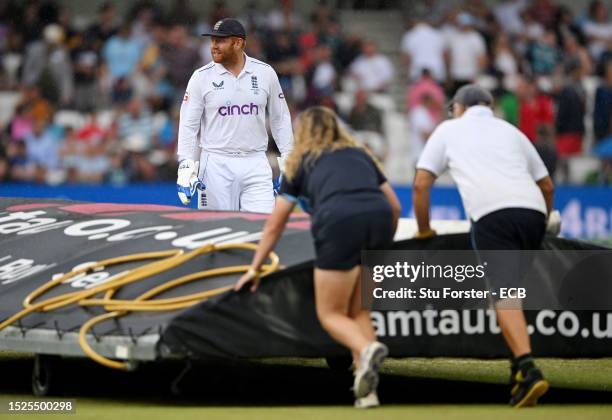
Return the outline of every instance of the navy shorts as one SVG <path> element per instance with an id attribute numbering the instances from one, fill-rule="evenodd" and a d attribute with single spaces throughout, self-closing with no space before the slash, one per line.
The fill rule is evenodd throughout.
<path id="1" fill-rule="evenodd" d="M 538 250 L 541 246 L 546 230 L 546 216 L 541 212 L 535 210 L 520 208 L 508 208 L 487 214 L 471 225 L 470 237 L 473 249 L 477 252 L 481 261 L 488 260 L 487 277 L 490 289 L 497 289 L 501 287 L 518 287 L 525 272 L 529 267 L 531 260 L 526 253 L 499 252 L 487 253 L 488 250 L 503 251 Z"/>
<path id="2" fill-rule="evenodd" d="M 335 270 L 348 270 L 361 264 L 361 250 L 389 249 L 393 243 L 392 220 L 392 212 L 389 204 L 385 203 L 376 210 L 372 209 L 356 214 L 354 208 L 350 209 L 345 212 L 339 209 L 330 214 L 323 213 L 312 229 L 316 254 L 315 267 L 322 269 Z"/>

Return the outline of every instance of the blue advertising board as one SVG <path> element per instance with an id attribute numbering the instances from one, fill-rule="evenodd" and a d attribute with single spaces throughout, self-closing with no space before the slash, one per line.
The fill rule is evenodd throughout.
<path id="1" fill-rule="evenodd" d="M 122 186 L 104 185 L 85 185 L 81 184 L 54 186 L 34 184 L 6 183 L 0 185 L 0 197 L 16 197 L 49 198 L 118 203 L 141 203 L 171 205 L 180 205 L 177 197 L 175 183 L 145 183 Z M 571 238 L 596 239 L 612 237 L 612 188 L 600 187 L 557 186 L 555 193 L 555 208 L 562 213 L 562 235 Z M 453 187 L 435 187 L 432 192 L 431 205 L 432 219 L 455 220 L 464 220 L 466 216 L 458 191 Z M 413 217 L 411 187 L 395 187 L 402 204 L 402 217 Z M 191 207 L 196 205 L 193 201 Z"/>

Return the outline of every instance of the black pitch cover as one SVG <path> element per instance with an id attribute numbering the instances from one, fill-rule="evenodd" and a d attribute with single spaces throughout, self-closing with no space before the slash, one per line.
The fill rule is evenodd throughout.
<path id="1" fill-rule="evenodd" d="M 173 249 L 191 250 L 207 242 L 255 242 L 259 239 L 266 215 L 198 211 L 168 206 L 85 203 L 56 200 L 0 199 L 0 321 L 21 310 L 23 298 L 56 275 L 69 271 L 81 264 L 134 253 Z M 152 351 L 148 359 L 187 357 L 196 359 L 289 356 L 321 357 L 348 354 L 321 329 L 315 314 L 312 275 L 313 250 L 307 215 L 294 214 L 276 249 L 283 269 L 264 279 L 257 293 L 229 291 L 185 309 L 165 312 L 143 313 L 132 312 L 116 321 L 106 321 L 96 326 L 94 345 L 102 346 L 116 336 L 139 347 L 139 337 L 150 336 Z M 499 357 L 508 356 L 491 310 L 449 310 L 434 313 L 395 311 L 371 313 L 379 338 L 390 346 L 392 356 L 426 356 Z M 556 311 L 527 311 L 528 323 L 539 326 L 532 335 L 534 354 L 565 357 L 596 357 L 612 355 L 612 311 Z M 94 316 L 105 312 L 102 308 L 72 305 L 56 311 L 30 314 L 14 325 L 0 332 L 0 348 L 82 356 L 75 336 L 82 324 Z M 179 267 L 122 288 L 115 298 L 131 299 L 156 286 L 183 275 L 210 268 L 249 264 L 253 252 L 242 250 L 229 250 L 199 257 Z M 432 249 L 447 250 L 470 249 L 467 233 L 437 236 L 425 241 L 408 240 L 395 243 L 395 249 Z M 88 288 L 103 283 L 111 276 L 136 264 L 124 264 L 77 278 L 52 290 L 44 298 Z M 173 297 L 233 285 L 240 275 L 232 274 L 194 282 L 166 292 L 159 297 Z M 599 248 L 579 241 L 550 238 L 544 244 L 544 249 L 561 251 Z M 141 354 L 134 350 L 130 357 L 138 359 Z M 612 296 L 601 297 L 608 303 Z M 553 284 L 556 279 L 543 279 Z"/>

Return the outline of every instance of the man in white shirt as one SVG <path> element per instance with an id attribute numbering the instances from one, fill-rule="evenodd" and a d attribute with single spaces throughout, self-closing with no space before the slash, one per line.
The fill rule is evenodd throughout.
<path id="1" fill-rule="evenodd" d="M 523 21 L 521 15 L 528 5 L 527 0 L 502 0 L 502 2 L 495 7 L 493 13 L 497 21 L 503 30 L 509 34 L 514 36 L 516 35 L 520 35 L 524 29 Z"/>
<path id="2" fill-rule="evenodd" d="M 435 108 L 439 106 L 434 99 L 428 92 L 422 95 L 420 103 L 409 112 L 409 119 L 412 141 L 412 156 L 413 164 L 416 165 L 428 138 L 435 128 L 438 121 L 434 118 L 435 112 Z"/>
<path id="3" fill-rule="evenodd" d="M 379 53 L 376 46 L 373 42 L 367 41 L 363 43 L 362 54 L 356 58 L 349 68 L 351 75 L 357 80 L 360 90 L 371 92 L 377 92 L 384 91 L 394 78 L 394 68 L 389 58 L 384 55 Z"/>
<path id="4" fill-rule="evenodd" d="M 475 81 L 476 77 L 480 75 L 487 65 L 486 44 L 482 35 L 474 29 L 475 19 L 470 15 L 466 13 L 460 13 L 457 17 L 457 23 L 458 29 L 450 32 L 447 40 L 450 53 L 450 64 L 449 71 L 455 87 L 459 87 L 471 82 Z"/>
<path id="5" fill-rule="evenodd" d="M 433 77 L 437 82 L 442 83 L 446 80 L 446 67 L 447 43 L 444 36 L 441 31 L 430 25 L 427 21 L 423 20 L 416 23 L 413 28 L 404 34 L 401 43 L 402 60 L 404 64 L 409 66 L 409 79 L 413 81 L 417 80 L 421 75 L 423 70 L 428 69 Z"/>
<path id="6" fill-rule="evenodd" d="M 419 230 L 417 237 L 425 238 L 436 234 L 430 227 L 429 214 L 430 190 L 436 178 L 448 168 L 459 190 L 465 209 L 472 221 L 471 238 L 473 247 L 477 253 L 487 250 L 522 250 L 539 249 L 546 231 L 552 232 L 560 226 L 547 225 L 547 216 L 551 211 L 553 199 L 553 183 L 544 164 L 530 141 L 515 127 L 494 115 L 492 110 L 493 98 L 489 92 L 475 85 L 466 85 L 457 91 L 453 100 L 453 119 L 440 124 L 431 135 L 417 164 L 413 193 L 413 204 Z M 498 321 L 504 337 L 513 354 L 511 373 L 511 405 L 520 407 L 535 405 L 538 398 L 548 390 L 548 383 L 533 362 L 526 322 L 522 310 L 502 308 L 508 301 L 496 300 L 495 305 Z M 510 279 L 510 285 L 516 279 L 497 270 L 486 277 L 494 289 Z"/>
<path id="7" fill-rule="evenodd" d="M 599 2 L 592 6 L 593 9 L 592 14 L 593 14 L 592 19 L 588 21 L 584 24 L 583 31 L 588 40 L 588 47 L 593 59 L 597 62 L 602 54 L 609 48 L 612 48 L 612 21 L 608 20 L 608 12 L 604 2 Z"/>
<path id="8" fill-rule="evenodd" d="M 199 190 L 198 205 L 200 209 L 270 213 L 274 206 L 274 195 L 271 169 L 266 156 L 268 137 L 265 121 L 267 111 L 273 137 L 281 153 L 279 167 L 293 147 L 293 137 L 290 113 L 276 74 L 271 66 L 248 56 L 244 52 L 246 33 L 241 23 L 235 19 L 225 18 L 216 23 L 211 31 L 202 35 L 212 37 L 211 50 L 213 61 L 195 71 L 189 81 L 181 107 L 178 138 L 179 169 L 177 183 L 179 197 L 185 205 L 189 204 L 192 195 Z"/>

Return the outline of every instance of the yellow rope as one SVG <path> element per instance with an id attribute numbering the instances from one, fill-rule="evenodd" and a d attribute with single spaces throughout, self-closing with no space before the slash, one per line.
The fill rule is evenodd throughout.
<path id="1" fill-rule="evenodd" d="M 93 326 L 106 320 L 123 316 L 130 312 L 161 311 L 169 311 L 186 308 L 211 297 L 229 291 L 233 286 L 225 286 L 202 292 L 172 298 L 147 300 L 173 288 L 197 280 L 217 276 L 247 272 L 249 265 L 241 265 L 205 270 L 180 277 L 156 286 L 132 300 L 112 299 L 113 295 L 123 286 L 148 278 L 176 267 L 198 256 L 208 253 L 232 249 L 256 250 L 257 244 L 245 243 L 220 245 L 208 244 L 186 253 L 181 250 L 171 250 L 133 254 L 108 259 L 94 263 L 69 272 L 40 286 L 28 295 L 23 302 L 24 309 L 0 323 L 1 330 L 33 312 L 47 312 L 75 303 L 81 306 L 103 306 L 108 312 L 90 319 L 79 330 L 79 343 L 86 355 L 95 361 L 107 367 L 124 370 L 128 370 L 128 363 L 109 359 L 95 352 L 87 341 L 87 333 Z M 102 284 L 87 290 L 71 292 L 34 303 L 34 301 L 55 287 L 79 275 L 101 270 L 110 266 L 152 259 L 158 260 L 118 274 Z M 261 278 L 279 269 L 279 259 L 276 253 L 270 252 L 270 264 L 262 265 Z M 94 297 L 104 293 L 102 300 Z"/>

